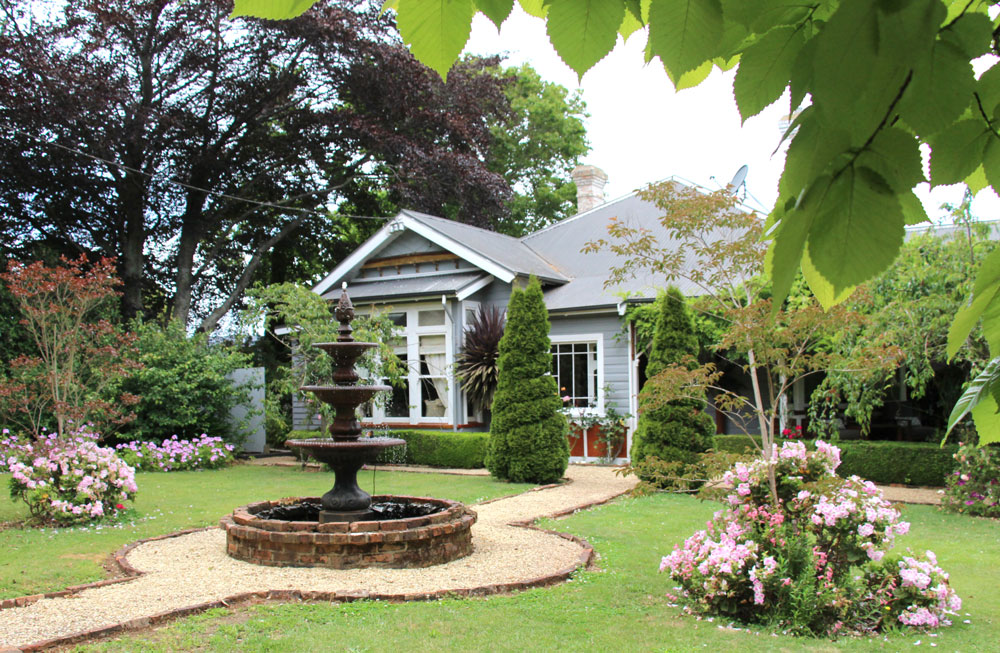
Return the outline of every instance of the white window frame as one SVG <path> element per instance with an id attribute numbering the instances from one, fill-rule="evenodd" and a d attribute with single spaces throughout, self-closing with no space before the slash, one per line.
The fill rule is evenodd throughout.
<path id="1" fill-rule="evenodd" d="M 419 338 L 423 335 L 445 335 L 445 375 L 449 398 L 454 398 L 454 393 L 450 391 L 454 384 L 453 369 L 454 355 L 452 319 L 441 302 L 423 302 L 414 304 L 394 305 L 375 305 L 375 310 L 386 313 L 406 313 L 406 327 L 399 330 L 398 335 L 406 341 L 409 417 L 387 417 L 383 406 L 375 405 L 370 418 L 372 422 L 393 425 L 432 424 L 451 424 L 455 414 L 454 401 L 449 401 L 444 416 L 434 417 L 424 417 L 420 396 L 421 386 L 421 377 L 419 363 Z M 418 326 L 419 313 L 425 310 L 444 310 L 444 325 Z M 368 310 L 363 306 L 357 308 L 359 314 L 367 314 Z"/>
<path id="2" fill-rule="evenodd" d="M 593 407 L 572 407 L 569 412 L 572 417 L 594 414 L 602 416 L 605 414 L 605 401 L 604 338 L 602 333 L 592 333 L 588 334 L 578 334 L 550 335 L 550 344 L 596 344 L 597 385 L 596 389 L 597 405 Z"/>

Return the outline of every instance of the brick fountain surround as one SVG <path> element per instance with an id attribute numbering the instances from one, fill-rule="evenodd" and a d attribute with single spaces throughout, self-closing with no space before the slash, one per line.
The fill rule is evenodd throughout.
<path id="1" fill-rule="evenodd" d="M 357 485 L 357 472 L 367 462 L 373 462 L 380 451 L 390 447 L 405 446 L 405 441 L 391 438 L 360 438 L 361 429 L 356 417 L 356 407 L 390 387 L 357 385 L 356 361 L 364 351 L 378 345 L 353 341 L 351 323 L 355 315 L 345 285 L 334 315 L 340 323 L 337 342 L 316 344 L 334 359 L 334 386 L 306 386 L 302 388 L 336 409 L 336 416 L 329 429 L 332 437 L 289 441 L 286 445 L 307 451 L 314 457 L 330 466 L 335 475 L 335 486 L 322 497 L 297 498 L 258 502 L 241 507 L 219 521 L 227 536 L 227 552 L 231 557 L 261 565 L 324 567 L 339 569 L 370 567 L 424 567 L 444 563 L 470 555 L 473 550 L 471 527 L 476 521 L 476 513 L 459 502 L 433 498 L 393 496 L 370 496 Z M 317 521 L 298 521 L 258 517 L 266 511 L 303 502 L 321 503 Z M 389 502 L 402 505 L 429 504 L 434 513 L 397 519 L 378 519 L 379 514 L 370 508 L 375 503 Z"/>

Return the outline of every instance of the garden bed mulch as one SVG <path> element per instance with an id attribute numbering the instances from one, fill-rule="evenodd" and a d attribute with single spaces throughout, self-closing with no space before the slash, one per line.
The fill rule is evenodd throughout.
<path id="1" fill-rule="evenodd" d="M 36 599 L 26 605 L 0 610 L 0 649 L 33 651 L 144 627 L 204 609 L 262 600 L 304 600 L 334 602 L 368 599 L 395 601 L 427 600 L 451 596 L 478 596 L 553 584 L 567 579 L 577 569 L 590 563 L 594 549 L 581 539 L 529 526 L 537 518 L 564 514 L 607 501 L 630 490 L 636 480 L 617 476 L 611 467 L 571 466 L 567 473 L 569 482 L 474 506 L 480 518 L 472 530 L 476 549 L 471 556 L 443 565 L 420 569 L 373 569 L 341 570 L 262 567 L 229 558 L 225 553 L 225 533 L 219 529 L 203 529 L 137 543 L 119 553 L 124 571 L 141 574 L 123 582 L 96 584 L 67 594 Z"/>

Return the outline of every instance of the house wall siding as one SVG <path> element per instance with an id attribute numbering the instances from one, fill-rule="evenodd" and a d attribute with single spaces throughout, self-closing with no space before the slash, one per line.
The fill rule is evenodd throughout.
<path id="1" fill-rule="evenodd" d="M 425 238 L 411 231 L 406 231 L 401 235 L 378 252 L 377 258 L 386 258 L 394 256 L 400 256 L 419 253 L 424 253 L 444 251 L 441 247 L 431 242 Z"/>
<path id="2" fill-rule="evenodd" d="M 602 338 L 603 356 L 603 384 L 612 390 L 605 396 L 605 407 L 614 406 L 619 413 L 627 413 L 629 404 L 628 365 L 629 352 L 627 334 L 622 329 L 621 317 L 614 313 L 605 314 L 561 316 L 557 314 L 550 314 L 550 335 L 568 337 L 579 335 L 600 334 Z"/>

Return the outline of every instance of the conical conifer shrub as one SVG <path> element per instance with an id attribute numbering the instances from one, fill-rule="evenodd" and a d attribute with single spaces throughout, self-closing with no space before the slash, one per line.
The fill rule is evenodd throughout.
<path id="1" fill-rule="evenodd" d="M 551 483 L 561 478 L 567 467 L 569 454 L 566 419 L 560 411 L 562 404 L 555 379 L 551 374 L 551 359 L 548 316 L 539 281 L 532 277 L 525 289 L 513 288 L 507 311 L 507 325 L 499 344 L 498 381 L 493 403 L 493 417 L 485 464 L 492 475 L 499 479 L 518 482 Z"/>
<path id="2" fill-rule="evenodd" d="M 710 448 L 714 425 L 712 419 L 704 413 L 705 402 L 694 399 L 675 400 L 651 408 L 640 393 L 640 407 L 639 418 L 630 455 L 633 466 L 652 456 L 665 461 L 695 462 L 698 453 L 706 451 Z M 684 296 L 676 287 L 672 287 L 658 298 L 659 308 L 647 370 L 647 378 L 651 379 L 668 366 L 682 363 L 686 357 L 691 357 L 689 364 L 693 366 L 698 352 L 698 342 Z"/>

